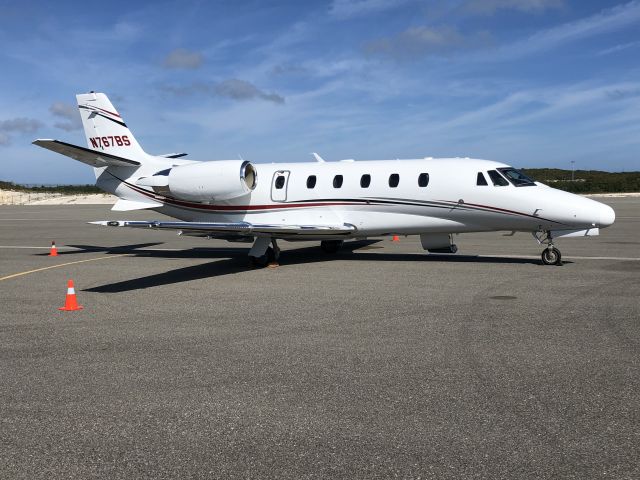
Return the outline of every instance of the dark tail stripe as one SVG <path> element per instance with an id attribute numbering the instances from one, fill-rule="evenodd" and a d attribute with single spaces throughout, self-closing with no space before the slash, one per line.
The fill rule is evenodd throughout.
<path id="1" fill-rule="evenodd" d="M 120 125 L 126 128 L 127 128 L 126 124 L 124 122 L 111 118 L 104 114 L 99 112 L 95 107 L 91 108 L 86 106 L 80 105 L 79 108 L 87 109 L 88 110 L 95 114 Z"/>

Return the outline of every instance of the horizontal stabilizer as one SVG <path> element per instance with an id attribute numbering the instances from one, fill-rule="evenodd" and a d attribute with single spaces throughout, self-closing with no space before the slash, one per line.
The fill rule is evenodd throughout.
<path id="1" fill-rule="evenodd" d="M 109 154 L 95 150 L 70 144 L 65 142 L 49 139 L 36 139 L 33 144 L 69 157 L 86 164 L 96 167 L 116 166 L 119 167 L 136 167 L 140 165 L 140 162 Z"/>
<path id="2" fill-rule="evenodd" d="M 356 232 L 355 226 L 349 224 L 337 225 L 289 225 L 255 224 L 244 222 L 223 223 L 211 222 L 158 221 L 95 221 L 90 224 L 119 227 L 144 228 L 176 230 L 189 234 L 200 234 L 204 236 L 228 235 L 251 236 L 270 236 L 287 238 L 303 236 L 316 237 L 332 237 L 347 236 Z"/>
<path id="3" fill-rule="evenodd" d="M 189 155 L 186 153 L 168 153 L 170 154 L 166 154 L 158 155 L 161 157 L 173 159 L 179 158 Z"/>
<path id="4" fill-rule="evenodd" d="M 116 211 L 127 211 L 140 210 L 161 207 L 162 205 L 161 203 L 150 201 L 136 201 L 121 199 L 119 199 L 114 205 L 111 210 Z"/>

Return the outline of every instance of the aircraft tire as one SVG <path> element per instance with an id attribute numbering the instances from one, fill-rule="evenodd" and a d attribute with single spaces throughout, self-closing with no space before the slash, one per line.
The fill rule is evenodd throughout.
<path id="1" fill-rule="evenodd" d="M 560 265 L 562 264 L 560 251 L 557 248 L 553 247 L 544 249 L 541 255 L 542 263 L 545 265 Z"/>
<path id="2" fill-rule="evenodd" d="M 268 248 L 265 254 L 259 257 L 249 256 L 251 266 L 259 268 L 264 268 L 270 263 L 275 261 L 275 252 L 272 247 L 268 247 Z"/>

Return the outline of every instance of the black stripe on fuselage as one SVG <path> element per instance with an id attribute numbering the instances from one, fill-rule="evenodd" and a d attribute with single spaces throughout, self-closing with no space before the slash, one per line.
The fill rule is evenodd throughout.
<path id="1" fill-rule="evenodd" d="M 381 197 L 369 197 L 362 199 L 331 199 L 299 200 L 295 203 L 331 201 L 348 201 L 357 202 L 357 204 L 396 205 L 422 206 L 432 208 L 438 208 L 451 210 L 456 209 L 470 211 L 479 211 L 493 213 L 498 213 L 511 216 L 519 216 L 537 219 L 562 225 L 562 223 L 549 219 L 520 212 L 496 207 L 473 204 L 468 204 L 463 202 L 449 201 L 443 200 L 443 201 L 408 199 Z"/>

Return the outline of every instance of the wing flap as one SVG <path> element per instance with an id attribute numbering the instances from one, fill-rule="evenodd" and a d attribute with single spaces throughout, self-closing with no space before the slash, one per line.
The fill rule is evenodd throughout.
<path id="1" fill-rule="evenodd" d="M 113 155 L 83 147 L 78 146 L 57 140 L 47 139 L 36 139 L 33 144 L 69 157 L 86 164 L 96 167 L 114 166 L 135 167 L 140 165 L 140 162 Z"/>
<path id="2" fill-rule="evenodd" d="M 154 221 L 131 221 L 122 220 L 118 221 L 97 221 L 88 223 L 96 225 L 118 227 L 145 228 L 175 230 L 192 233 L 199 233 L 205 235 L 222 235 L 235 234 L 245 236 L 274 236 L 278 237 L 321 236 L 347 236 L 353 234 L 356 230 L 355 226 L 349 224 L 337 225 L 290 225 L 268 224 L 254 224 L 246 222 L 221 223 L 213 222 Z"/>

